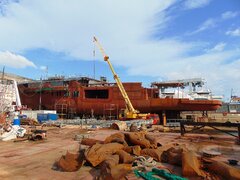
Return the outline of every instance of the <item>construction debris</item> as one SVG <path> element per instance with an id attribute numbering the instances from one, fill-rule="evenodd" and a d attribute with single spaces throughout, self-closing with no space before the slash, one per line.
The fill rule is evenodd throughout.
<path id="1" fill-rule="evenodd" d="M 76 154 L 74 155 L 67 152 L 66 156 L 61 157 L 57 164 L 58 169 L 65 171 L 76 171 L 81 167 L 84 160 L 89 163 L 94 167 L 99 166 L 101 170 L 101 179 L 120 179 L 124 177 L 127 173 L 132 171 L 132 165 L 135 160 L 139 161 L 138 156 L 142 154 L 141 147 L 144 148 L 149 147 L 147 148 L 157 148 L 157 144 L 155 139 L 152 136 L 148 135 L 144 132 L 127 133 L 123 133 L 119 132 L 111 135 L 107 137 L 104 141 L 94 140 L 95 139 L 83 138 L 80 143 L 90 147 L 85 150 L 84 157 L 82 155 L 80 160 L 79 158 L 80 156 Z M 160 154 L 157 159 L 160 160 Z M 143 156 L 142 158 L 146 160 Z M 155 150 L 151 149 L 149 150 Z"/>
<path id="2" fill-rule="evenodd" d="M 110 136 L 106 138 L 104 142 L 105 144 L 110 143 L 116 142 L 125 145 L 123 146 L 127 146 L 127 142 L 125 140 L 125 135 L 122 133 L 116 133 L 114 134 L 113 134 Z"/>
<path id="3" fill-rule="evenodd" d="M 74 140 L 78 141 L 82 141 L 84 139 L 89 138 L 89 134 L 83 134 L 85 133 L 81 134 L 83 133 L 79 134 L 75 135 L 75 136 Z"/>
<path id="4" fill-rule="evenodd" d="M 128 153 L 138 156 L 140 156 L 141 152 L 141 147 L 138 145 L 134 146 L 127 146 L 122 149 Z"/>
<path id="5" fill-rule="evenodd" d="M 111 126 L 112 129 L 119 130 L 123 131 L 127 129 L 127 124 L 126 123 L 122 121 L 117 121 L 119 122 L 114 122 Z"/>
<path id="6" fill-rule="evenodd" d="M 238 165 L 238 160 L 232 159 L 228 159 L 229 164 L 234 166 L 237 165 Z"/>
<path id="7" fill-rule="evenodd" d="M 62 156 L 59 161 L 56 162 L 55 165 L 59 170 L 69 172 L 77 171 L 83 164 L 85 159 L 84 158 L 84 152 L 83 150 L 81 151 L 77 154 L 72 154 L 74 153 L 67 152 L 66 155 Z"/>
<path id="8" fill-rule="evenodd" d="M 134 158 L 128 153 L 123 150 L 119 150 L 115 153 L 118 155 L 119 155 L 119 163 L 127 164 L 131 164 L 134 160 Z"/>
<path id="9" fill-rule="evenodd" d="M 110 155 L 100 164 L 101 174 L 101 178 L 104 179 L 108 179 L 109 177 L 109 180 L 112 176 L 112 171 L 111 173 L 113 166 L 114 168 L 117 164 L 118 166 L 119 160 L 119 156 L 117 155 Z"/>
<path id="10" fill-rule="evenodd" d="M 146 148 L 142 150 L 141 151 L 141 155 L 143 156 L 147 156 L 152 157 L 155 161 L 160 162 L 161 160 L 161 153 L 158 149 L 154 149 Z"/>
<path id="11" fill-rule="evenodd" d="M 122 180 L 126 175 L 132 171 L 132 164 L 117 164 L 117 165 L 112 167 L 111 172 L 111 176 L 110 178 L 114 180 Z"/>
<path id="12" fill-rule="evenodd" d="M 158 144 L 155 138 L 145 132 L 137 132 L 123 133 L 119 132 L 109 136 L 103 141 L 96 140 L 92 139 L 82 139 L 81 144 L 87 145 L 90 147 L 85 150 L 84 157 L 82 155 L 80 160 L 78 159 L 80 155 L 73 155 L 68 153 L 59 160 L 57 164 L 59 168 L 65 171 L 76 171 L 81 167 L 84 160 L 89 163 L 94 167 L 100 166 L 101 172 L 100 179 L 120 179 L 124 177 L 127 173 L 132 171 L 133 164 L 135 164 L 134 169 L 141 169 L 146 170 L 156 166 L 156 161 L 159 162 L 162 160 L 169 163 L 174 164 L 181 165 L 182 159 L 183 148 L 177 147 L 172 147 L 167 150 L 163 152 L 161 149 L 163 147 L 158 148 Z M 183 157 L 183 161 L 187 161 Z M 79 160 L 78 164 L 77 160 Z"/>
<path id="13" fill-rule="evenodd" d="M 36 119 L 30 118 L 24 118 L 26 119 L 21 119 L 21 125 L 36 125 L 34 126 L 40 125 Z"/>
<path id="14" fill-rule="evenodd" d="M 181 166 L 182 164 L 182 158 L 183 148 L 182 148 L 178 146 L 174 146 L 176 147 L 172 147 L 162 153 L 161 157 L 161 161 L 167 163 L 174 165 L 176 165 Z"/>
<path id="15" fill-rule="evenodd" d="M 134 133 L 130 133 L 126 134 L 128 139 L 129 139 L 130 143 L 132 143 L 134 145 L 138 145 L 142 148 L 149 148 L 153 146 L 151 145 L 150 141 L 145 138 L 146 133 L 144 132 L 132 132 Z"/>
<path id="16" fill-rule="evenodd" d="M 138 172 L 141 177 L 146 179 L 156 177 L 164 179 L 178 178 L 201 179 L 207 179 L 211 180 L 220 179 L 238 179 L 239 173 L 239 165 L 233 167 L 228 164 L 228 159 L 237 160 L 239 159 L 235 156 L 224 157 L 224 152 L 219 147 L 218 149 L 208 145 L 203 148 L 193 149 L 197 146 L 190 146 L 190 144 L 184 143 L 183 139 L 178 139 L 178 136 L 174 135 L 176 141 L 172 143 L 173 137 L 170 141 L 163 136 L 155 133 L 141 132 L 131 132 L 111 130 L 107 129 L 94 131 L 84 130 L 77 128 L 73 131 L 73 126 L 60 129 L 58 128 L 46 127 L 51 136 L 58 136 L 58 141 L 52 140 L 52 144 L 48 144 L 51 139 L 43 143 L 34 143 L 36 149 L 36 153 L 39 153 L 39 148 L 44 149 L 44 152 L 50 148 L 59 146 L 60 141 L 66 141 L 61 145 L 61 151 L 55 150 L 57 152 L 65 151 L 62 157 L 58 157 L 56 161 L 56 154 L 50 162 L 57 161 L 54 165 L 55 170 L 70 172 L 79 171 L 75 173 L 52 173 L 51 177 L 57 175 L 61 174 L 65 177 L 72 179 L 79 175 L 79 179 L 90 178 L 103 180 L 108 179 L 136 179 L 134 172 Z M 213 156 L 206 157 L 203 152 L 205 149 L 222 153 L 217 156 Z M 7 153 L 3 151 L 5 157 L 14 156 L 14 153 Z M 46 130 L 38 131 L 30 132 L 36 134 L 46 133 Z M 79 142 L 72 140 L 77 133 L 79 136 Z M 22 143 L 14 143 L 17 147 L 22 147 Z M 42 155 L 45 158 L 53 157 L 53 153 L 46 157 Z M 27 138 L 17 138 L 19 142 Z M 75 151 L 73 150 L 79 147 L 80 142 L 80 150 Z M 30 134 L 27 129 L 26 137 Z M 72 145 L 66 146 L 70 141 Z M 6 125 L 5 129 L 10 129 Z M 47 147 L 43 147 L 46 142 Z M 168 133 L 165 137 L 169 138 Z M 41 172 L 46 170 L 41 169 Z M 219 160 L 223 162 L 218 163 Z"/>
<path id="17" fill-rule="evenodd" d="M 38 140 L 42 140 L 46 139 L 47 134 L 46 136 L 47 131 L 45 130 L 33 130 L 31 131 L 32 133 L 28 135 L 28 139 L 30 140 L 34 140 L 34 141 Z"/>
<path id="18" fill-rule="evenodd" d="M 213 150 L 205 149 L 203 151 L 203 156 L 206 157 L 212 158 L 213 157 L 221 155 L 221 153 Z"/>
<path id="19" fill-rule="evenodd" d="M 82 139 L 80 143 L 83 145 L 86 145 L 91 147 L 96 144 L 98 143 L 99 144 L 103 144 L 104 142 L 100 140 L 93 139 L 87 138 L 83 138 L 85 139 Z"/>
<path id="20" fill-rule="evenodd" d="M 109 143 L 107 144 L 96 144 L 94 145 L 90 148 L 86 150 L 85 155 L 87 161 L 92 164 L 93 167 L 95 167 L 105 160 L 108 156 L 113 154 L 117 152 L 119 150 L 123 149 L 124 146 L 122 144 L 116 143 Z"/>
<path id="21" fill-rule="evenodd" d="M 138 128 L 136 123 L 132 123 L 130 127 L 130 132 L 138 132 Z"/>
<path id="22" fill-rule="evenodd" d="M 225 163 L 213 160 L 208 160 L 206 164 L 204 166 L 208 171 L 215 174 L 220 176 L 220 178 L 225 179 L 229 179 L 240 180 L 240 169 L 238 169 L 229 165 Z"/>
<path id="23" fill-rule="evenodd" d="M 14 126 L 8 125 L 10 126 L 6 125 L 8 126 L 3 127 L 3 131 L 4 130 L 1 136 L 0 135 L 0 140 L 5 141 L 7 141 L 15 139 L 18 137 L 24 137 L 25 132 L 26 134 L 26 129 L 21 127 L 17 125 L 12 125 Z"/>
<path id="24" fill-rule="evenodd" d="M 4 124 L 6 121 L 6 113 L 0 113 L 0 125 Z"/>
<path id="25" fill-rule="evenodd" d="M 205 178 L 206 176 L 206 172 L 205 174 L 201 168 L 201 163 L 199 157 L 192 151 L 183 151 L 182 156 L 182 175 L 186 177 L 201 177 Z"/>
<path id="26" fill-rule="evenodd" d="M 168 173 L 165 170 L 157 169 L 157 162 L 163 162 L 182 167 L 182 176 L 192 178 L 198 177 L 201 178 L 206 178 L 209 173 L 205 172 L 200 157 L 193 152 L 187 149 L 184 145 L 172 144 L 165 147 L 163 146 L 159 146 L 159 144 L 154 137 L 145 132 L 119 132 L 109 136 L 103 141 L 91 139 L 83 139 L 81 143 L 90 147 L 85 150 L 85 158 L 82 157 L 80 161 L 81 165 L 84 159 L 94 167 L 100 167 L 101 171 L 100 179 L 121 179 L 134 169 L 136 169 L 135 174 L 146 179 L 147 176 L 157 175 L 169 179 L 186 179 L 174 174 Z M 233 168 L 229 168 L 229 165 L 216 164 L 226 172 L 219 175 L 225 178 L 236 178 L 239 172 L 239 170 Z M 72 170 L 76 170 L 80 167 L 77 162 L 73 163 L 77 159 L 78 155 L 72 156 L 73 162 L 69 167 Z M 218 172 L 211 164 L 204 167 L 213 173 Z M 67 164 L 66 156 L 60 160 Z M 143 171 L 150 171 L 153 167 L 153 171 L 148 173 L 140 172 Z M 213 161 L 212 164 L 217 163 Z M 69 169 L 64 171 L 70 171 Z"/>

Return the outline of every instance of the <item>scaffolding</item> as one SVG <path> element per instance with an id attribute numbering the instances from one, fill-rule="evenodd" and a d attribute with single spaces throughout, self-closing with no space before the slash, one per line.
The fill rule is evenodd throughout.
<path id="1" fill-rule="evenodd" d="M 14 86 L 15 86 L 14 82 L 10 80 L 1 80 L 0 85 L 0 113 L 9 112 L 13 112 L 15 110 L 14 107 L 16 104 L 16 90 Z"/>
<path id="2" fill-rule="evenodd" d="M 68 109 L 67 116 L 68 119 L 72 119 L 76 117 L 76 108 L 72 106 L 71 105 Z"/>
<path id="3" fill-rule="evenodd" d="M 68 114 L 68 105 L 66 104 L 55 104 L 55 109 L 60 119 L 66 119 Z"/>
<path id="4" fill-rule="evenodd" d="M 103 114 L 105 119 L 110 120 L 114 119 L 118 119 L 119 109 L 118 104 L 104 104 L 104 109 L 103 107 L 104 111 Z"/>

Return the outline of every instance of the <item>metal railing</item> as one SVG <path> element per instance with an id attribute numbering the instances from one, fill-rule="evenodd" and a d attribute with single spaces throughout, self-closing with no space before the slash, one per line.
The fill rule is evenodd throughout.
<path id="1" fill-rule="evenodd" d="M 187 121 L 190 122 L 188 121 L 192 122 L 194 120 L 190 119 L 167 119 L 167 121 L 166 126 L 171 127 L 180 127 L 180 121 Z"/>

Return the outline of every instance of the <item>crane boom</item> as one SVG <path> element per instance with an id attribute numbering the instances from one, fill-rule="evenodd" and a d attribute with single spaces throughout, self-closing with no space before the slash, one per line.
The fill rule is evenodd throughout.
<path id="1" fill-rule="evenodd" d="M 122 81 L 121 83 L 120 79 L 116 73 L 110 61 L 109 60 L 109 55 L 108 57 L 104 50 L 102 46 L 98 41 L 96 37 L 93 37 L 95 43 L 98 47 L 104 58 L 104 62 L 105 60 L 108 64 L 112 72 L 114 80 L 115 80 L 121 93 L 123 97 L 125 102 L 128 115 L 128 117 L 131 117 L 136 118 L 133 116 L 137 116 L 137 113 L 140 113 L 136 110 L 135 110 L 126 92 L 124 87 L 123 86 Z"/>

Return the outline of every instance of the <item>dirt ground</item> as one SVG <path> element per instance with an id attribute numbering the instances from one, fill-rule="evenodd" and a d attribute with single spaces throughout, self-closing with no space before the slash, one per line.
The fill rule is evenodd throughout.
<path id="1" fill-rule="evenodd" d="M 77 152 L 79 148 L 79 142 L 74 140 L 75 135 L 84 133 L 89 134 L 90 138 L 103 140 L 110 135 L 117 132 L 116 130 L 98 129 L 100 130 L 91 131 L 81 130 L 79 126 L 68 126 L 61 128 L 49 128 L 47 134 L 47 140 L 41 141 L 32 141 L 12 142 L 14 141 L 4 142 L 0 141 L 0 179 L 12 179 L 23 180 L 30 179 L 35 180 L 58 179 L 94 179 L 97 171 L 93 172 L 92 167 L 84 166 L 76 172 L 61 172 L 53 169 L 53 163 L 68 151 L 73 152 Z M 193 150 L 198 153 L 201 153 L 203 149 L 209 148 L 221 152 L 221 156 L 217 157 L 219 161 L 227 162 L 228 159 L 235 159 L 240 161 L 240 145 L 235 145 L 235 138 L 227 135 L 219 134 L 215 135 L 201 134 L 187 134 L 181 138 L 180 133 L 160 132 L 156 131 L 149 133 L 154 135 L 161 144 L 164 145 L 171 143 L 185 144 L 188 148 Z M 181 175 L 181 168 L 168 165 L 163 163 L 162 165 L 167 167 L 176 174 Z M 128 179 L 136 179 L 133 174 L 129 174 Z M 239 164 L 237 167 L 240 168 Z"/>

